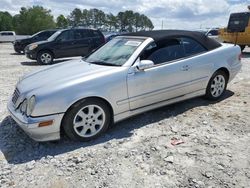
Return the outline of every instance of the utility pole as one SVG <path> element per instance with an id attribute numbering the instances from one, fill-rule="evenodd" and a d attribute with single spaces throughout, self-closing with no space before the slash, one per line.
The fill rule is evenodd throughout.
<path id="1" fill-rule="evenodd" d="M 162 19 L 162 26 L 161 29 L 163 30 L 164 25 L 163 24 L 164 24 Z"/>

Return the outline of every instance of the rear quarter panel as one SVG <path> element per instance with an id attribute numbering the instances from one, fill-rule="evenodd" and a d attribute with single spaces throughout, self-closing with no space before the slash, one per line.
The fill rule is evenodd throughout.
<path id="1" fill-rule="evenodd" d="M 205 53 L 200 54 L 192 57 L 187 60 L 187 61 L 190 66 L 190 72 L 192 76 L 192 80 L 190 83 L 190 92 L 192 92 L 197 91 L 203 89 L 205 94 L 205 92 L 206 88 L 209 81 L 212 76 L 217 70 L 221 68 L 225 68 L 228 70 L 229 74 L 229 81 L 231 81 L 240 69 L 241 65 L 240 61 L 239 60 L 239 56 L 241 53 L 239 46 L 235 46 L 230 44 L 222 44 L 222 46 L 218 48 Z"/>
<path id="2" fill-rule="evenodd" d="M 231 81 L 240 70 L 242 65 L 240 60 L 239 57 L 241 54 L 241 50 L 239 46 L 235 45 L 222 43 L 222 46 L 219 48 L 213 51 L 211 51 L 211 55 L 213 54 L 214 57 L 216 57 L 213 67 L 212 72 L 213 73 L 219 69 L 223 67 L 226 68 L 229 72 L 229 82 Z"/>

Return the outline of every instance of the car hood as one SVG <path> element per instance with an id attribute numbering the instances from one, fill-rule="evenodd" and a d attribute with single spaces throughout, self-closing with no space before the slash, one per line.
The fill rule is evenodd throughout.
<path id="1" fill-rule="evenodd" d="M 27 93 L 37 89 L 41 89 L 45 88 L 48 90 L 58 87 L 64 87 L 67 85 L 73 84 L 79 82 L 84 82 L 90 79 L 94 79 L 98 77 L 102 76 L 118 71 L 122 69 L 122 67 L 115 67 L 90 64 L 81 60 L 73 60 L 55 65 L 49 67 L 29 74 L 25 76 L 20 80 L 18 84 L 18 88 L 21 93 Z"/>
<path id="2" fill-rule="evenodd" d="M 32 44 L 35 44 L 40 45 L 46 43 L 48 43 L 48 40 L 43 40 L 45 41 L 39 41 Z"/>
<path id="3" fill-rule="evenodd" d="M 23 43 L 30 42 L 32 38 L 30 37 L 23 39 L 18 39 L 14 41 L 17 43 Z"/>
<path id="4" fill-rule="evenodd" d="M 46 40 L 44 41 L 40 41 L 29 44 L 26 48 L 28 49 L 28 47 L 35 44 L 37 45 L 39 45 L 37 46 L 50 42 Z"/>

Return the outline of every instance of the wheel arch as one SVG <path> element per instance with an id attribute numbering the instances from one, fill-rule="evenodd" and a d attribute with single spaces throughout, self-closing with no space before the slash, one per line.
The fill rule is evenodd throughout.
<path id="1" fill-rule="evenodd" d="M 40 49 L 37 53 L 37 57 L 38 55 L 39 54 L 44 51 L 46 52 L 46 51 L 51 53 L 53 56 L 53 58 L 55 58 L 55 54 L 54 54 L 53 50 L 45 48 L 46 49 Z"/>
<path id="2" fill-rule="evenodd" d="M 222 67 L 218 69 L 213 73 L 219 72 L 217 71 L 222 71 L 226 74 L 227 78 L 227 82 L 228 81 L 230 77 L 230 73 L 228 69 L 226 67 Z"/>
<path id="3" fill-rule="evenodd" d="M 83 100 L 87 100 L 96 99 L 100 100 L 106 103 L 110 111 L 111 115 L 111 124 L 113 124 L 114 120 L 114 113 L 113 108 L 110 102 L 104 98 L 103 97 L 95 96 L 90 96 L 92 97 L 87 97 L 80 99 L 76 101 L 68 107 L 66 111 L 63 116 L 60 127 L 60 131 L 62 134 L 63 128 L 62 124 L 63 122 L 63 118 L 64 120 L 65 116 L 69 110 L 73 108 L 75 104 Z"/>

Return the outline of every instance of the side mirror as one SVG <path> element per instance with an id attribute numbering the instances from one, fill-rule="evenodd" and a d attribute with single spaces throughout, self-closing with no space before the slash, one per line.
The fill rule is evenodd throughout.
<path id="1" fill-rule="evenodd" d="M 150 68 L 154 66 L 154 62 L 150 60 L 143 60 L 139 61 L 139 62 L 137 66 L 137 69 L 140 70 L 144 70 Z"/>

